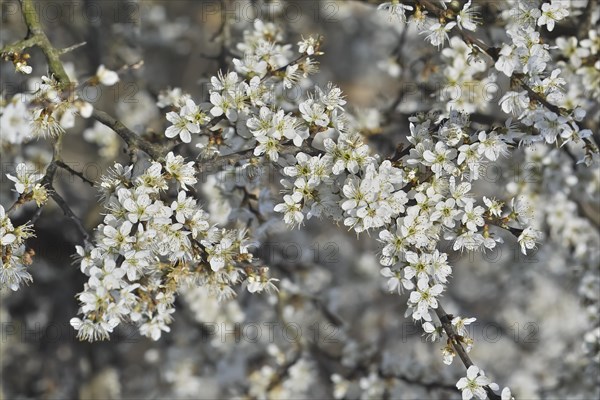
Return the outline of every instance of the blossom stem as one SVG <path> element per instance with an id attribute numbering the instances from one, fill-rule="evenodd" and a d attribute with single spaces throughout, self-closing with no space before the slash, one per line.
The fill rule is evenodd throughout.
<path id="1" fill-rule="evenodd" d="M 438 302 L 438 306 L 435 311 L 441 323 L 443 328 L 451 342 L 454 349 L 467 369 L 471 366 L 474 365 L 468 354 L 460 341 L 460 335 L 458 335 L 452 324 L 450 315 L 446 313 L 439 301 Z M 484 386 L 490 400 L 500 400 L 500 396 L 493 392 L 489 386 Z"/>
<path id="2" fill-rule="evenodd" d="M 46 169 L 46 172 L 41 181 L 41 185 L 45 187 L 53 201 L 60 207 L 66 217 L 73 221 L 77 229 L 81 234 L 85 243 L 91 243 L 90 236 L 81 220 L 71 209 L 68 204 L 56 191 L 53 185 L 53 183 L 56 173 L 58 167 L 65 168 L 66 164 L 65 165 L 61 158 L 62 142 L 62 134 L 56 138 L 53 144 L 53 157 Z M 30 222 L 33 224 L 40 218 L 43 206 L 37 209 Z M 85 178 L 77 173 L 75 174 L 86 180 Z M 18 199 L 15 204 L 19 203 Z M 66 167 L 70 170 L 70 167 Z"/>

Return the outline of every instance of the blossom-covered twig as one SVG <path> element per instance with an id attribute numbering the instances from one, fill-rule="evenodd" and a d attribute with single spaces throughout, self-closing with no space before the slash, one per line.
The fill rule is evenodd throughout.
<path id="1" fill-rule="evenodd" d="M 462 344 L 461 337 L 456 331 L 452 323 L 452 316 L 446 313 L 441 304 L 438 301 L 438 306 L 435 310 L 436 314 L 454 349 L 467 369 L 474 365 L 474 364 Z M 490 399 L 495 400 L 500 400 L 500 397 L 487 385 L 485 389 Z"/>
<path id="2" fill-rule="evenodd" d="M 238 283 L 253 293 L 277 290 L 266 265 L 252 256 L 248 234 L 263 238 L 271 233 L 271 218 L 279 212 L 291 229 L 312 218 L 327 218 L 357 234 L 378 237 L 382 245 L 379 259 L 389 292 L 410 291 L 405 315 L 418 324 L 433 342 L 447 335 L 448 341 L 441 354 L 448 365 L 457 353 L 468 371 L 456 386 L 465 397 L 498 398 L 493 384 L 468 356 L 473 341 L 465 327 L 476 319 L 447 315 L 439 301 L 452 276 L 451 253 L 465 250 L 485 252 L 503 244 L 503 236 L 489 225 L 499 226 L 517 237 L 522 254 L 534 249 L 546 232 L 569 231 L 568 243 L 583 260 L 594 238 L 584 218 L 567 221 L 578 212 L 573 203 L 582 185 L 572 175 L 555 211 L 543 206 L 544 220 L 539 224 L 526 200 L 537 202 L 551 192 L 532 182 L 510 182 L 508 198 L 483 198 L 473 183 L 486 177 L 486 169 L 512 154 L 511 162 L 523 159 L 558 165 L 566 175 L 582 171 L 575 156 L 585 151 L 588 166 L 597 161 L 588 130 L 579 130 L 588 107 L 561 100 L 563 55 L 551 73 L 545 66 L 553 66 L 550 47 L 541 40 L 535 26 L 547 25 L 548 30 L 569 11 L 551 3 L 527 5 L 535 19 L 525 28 L 507 21 L 512 42 L 499 49 L 470 34 L 479 22 L 470 2 L 420 0 L 407 6 L 396 0 L 378 6 L 406 23 L 406 10 L 428 41 L 441 49 L 448 39 L 451 46 L 441 51 L 448 82 L 497 78 L 487 62 L 472 62 L 480 54 L 488 54 L 496 69 L 511 78 L 511 89 L 498 104 L 517 119 L 498 122 L 495 116 L 487 115 L 491 123 L 478 124 L 477 115 L 483 102 L 454 103 L 443 97 L 436 105 L 408 116 L 407 146 L 399 146 L 389 159 L 380 156 L 369 142 L 368 133 L 383 132 L 404 97 L 401 90 L 389 109 L 365 120 L 347 111 L 345 97 L 337 86 L 317 87 L 307 79 L 316 69 L 321 37 L 302 38 L 295 53 L 276 24 L 256 20 L 235 51 L 229 51 L 229 20 L 223 21 L 219 72 L 210 79 L 209 103 L 198 102 L 178 88 L 160 94 L 157 104 L 170 124 L 162 137 L 146 137 L 109 114 L 70 96 L 78 94 L 55 70 L 56 54 L 47 57 L 51 72 L 28 105 L 35 110 L 34 133 L 48 132 L 55 149 L 44 175 L 28 172 L 24 162 L 17 165 L 15 176 L 8 175 L 20 197 L 9 211 L 31 198 L 42 204 L 50 196 L 84 235 L 85 247 L 77 246 L 80 269 L 89 279 L 79 296 L 80 316 L 70 321 L 82 340 L 108 339 L 120 323 L 135 323 L 142 334 L 156 340 L 169 331 L 177 295 L 193 286 L 204 296 L 221 300 L 233 297 Z M 117 164 L 96 183 L 104 201 L 104 219 L 95 229 L 92 243 L 82 222 L 55 189 L 57 167 L 92 183 L 61 160 L 62 139 L 76 112 L 96 119 L 94 138 L 109 137 L 114 151 L 122 138 L 130 155 L 130 165 Z M 391 388 L 381 380 L 398 378 L 382 372 L 385 356 L 383 348 L 353 371 L 350 379 L 359 378 L 364 398 Z M 290 362 L 279 362 L 280 371 L 268 370 L 263 392 L 282 388 L 305 373 L 306 342 L 303 338 Z M 322 294 L 304 296 L 302 287 L 289 303 L 283 296 L 271 299 L 283 324 L 300 299 L 311 300 L 334 326 L 345 325 L 320 299 Z M 23 235 L 13 228 L 2 207 L 3 261 L 22 248 Z M 24 44 L 53 48 L 32 16 Z M 85 84 L 115 85 L 120 75 L 102 66 Z M 265 174 L 255 181 L 254 166 L 270 164 L 284 179 L 273 186 Z M 26 55 L 6 51 L 4 56 L 27 74 Z M 437 57 L 428 55 L 400 66 L 411 73 L 417 62 L 432 65 Z M 417 88 L 432 95 L 436 91 L 430 81 L 417 83 Z M 281 93 L 298 86 L 301 95 L 287 100 Z M 13 287 L 22 281 L 18 273 L 2 280 Z M 399 57 L 408 29 L 404 29 L 395 53 Z M 232 56 L 235 72 L 225 72 L 227 56 Z M 537 153 L 521 151 L 517 145 L 530 143 Z M 295 292 L 294 283 L 281 282 L 282 291 Z M 237 223 L 234 229 L 221 229 L 215 223 Z M 531 34 L 531 41 L 520 41 L 521 31 Z M 23 0 L 22 12 L 30 11 L 31 2 Z M 584 188 L 593 197 L 598 190 L 588 187 Z M 431 323 L 434 312 L 442 324 Z M 199 201 L 212 200 L 204 210 Z M 234 176 L 249 168 L 250 175 Z M 542 58 L 528 57 L 535 50 Z M 59 94 L 52 100 L 45 93 Z M 40 217 L 41 206 L 32 220 Z"/>

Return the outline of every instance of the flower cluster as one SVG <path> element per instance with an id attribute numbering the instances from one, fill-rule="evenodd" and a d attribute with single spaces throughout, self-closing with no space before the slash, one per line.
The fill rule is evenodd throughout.
<path id="1" fill-rule="evenodd" d="M 466 62 L 460 60 L 472 60 L 482 49 L 494 60 L 496 69 L 512 79 L 513 87 L 500 98 L 499 104 L 505 113 L 511 114 L 524 125 L 522 129 L 513 130 L 516 139 L 527 143 L 544 141 L 550 144 L 574 142 L 585 145 L 586 155 L 582 160 L 589 166 L 598 153 L 597 146 L 588 140 L 592 133 L 589 129 L 581 129 L 579 122 L 586 116 L 585 104 L 569 104 L 564 94 L 565 79 L 560 75 L 565 66 L 550 69 L 552 58 L 550 46 L 542 41 L 537 28 L 545 25 L 550 32 L 556 23 L 569 15 L 567 2 L 554 1 L 542 4 L 540 10 L 538 2 L 516 2 L 515 7 L 506 12 L 507 33 L 512 43 L 502 45 L 497 56 L 488 52 L 487 48 L 465 34 L 461 38 L 454 36 L 450 41 L 450 48 L 444 49 L 445 55 L 453 63 L 445 68 L 443 76 L 447 84 L 441 94 L 441 100 L 453 100 L 445 104 L 448 109 L 461 109 L 471 113 L 475 107 L 485 104 L 485 92 L 496 79 L 491 73 L 480 84 L 485 88 L 477 91 L 482 95 L 473 96 L 473 87 L 464 89 L 465 82 L 472 87 L 477 80 L 472 77 L 487 70 L 484 61 Z M 422 4 L 418 2 L 417 9 L 410 21 L 426 21 L 421 25 L 421 33 L 426 34 L 429 42 L 439 48 L 449 39 L 448 32 L 457 26 L 463 31 L 476 29 L 477 13 L 469 0 L 461 10 L 436 8 L 436 18 L 426 18 L 427 12 L 421 9 Z M 585 42 L 585 46 L 578 50 L 576 42 L 569 45 L 563 39 L 562 46 L 569 57 L 573 56 L 581 66 L 581 58 L 591 53 L 595 32 Z M 598 63 L 589 66 L 577 68 L 577 73 L 583 75 L 587 82 L 597 82 Z M 399 6 L 397 2 L 387 8 L 395 15 Z M 446 20 L 449 15 L 455 20 Z M 471 54 L 466 54 L 470 46 Z M 458 90 L 456 97 L 451 97 Z"/>
<path id="2" fill-rule="evenodd" d="M 0 205 L 0 233 L 2 252 L 2 266 L 0 269 L 0 287 L 8 287 L 14 291 L 18 290 L 21 285 L 32 281 L 32 277 L 26 269 L 26 267 L 32 264 L 34 252 L 26 247 L 25 240 L 34 236 L 31 225 L 26 224 L 14 227 L 3 206 Z"/>
<path id="3" fill-rule="evenodd" d="M 440 14 L 440 18 L 427 18 L 428 12 L 423 9 L 423 5 L 417 2 L 416 9 L 411 5 L 402 4 L 399 0 L 393 0 L 395 1 L 383 3 L 378 6 L 378 10 L 386 10 L 390 14 L 390 18 L 396 18 L 402 22 L 409 22 L 417 25 L 421 30 L 420 34 L 425 34 L 427 41 L 440 49 L 449 38 L 449 32 L 456 27 L 460 29 L 471 31 L 475 31 L 479 22 L 478 13 L 471 0 L 467 1 L 461 8 L 455 8 L 449 9 L 444 2 L 440 2 L 439 8 L 436 10 L 436 14 Z M 406 16 L 406 11 L 413 12 L 408 20 Z M 447 20 L 447 16 L 452 16 L 453 20 Z"/>
<path id="4" fill-rule="evenodd" d="M 235 294 L 232 286 L 241 282 L 246 277 L 249 292 L 259 292 L 273 288 L 267 269 L 254 267 L 252 254 L 248 250 L 249 243 L 244 230 L 229 230 L 210 225 L 208 214 L 198 206 L 197 200 L 190 195 L 188 185 L 196 184 L 195 169 L 181 157 L 170 153 L 163 164 L 154 161 L 141 173 L 134 173 L 133 167 L 116 164 L 111 174 L 103 178 L 101 188 L 107 211 L 103 223 L 98 226 L 95 238 L 96 246 L 89 248 L 77 247 L 81 271 L 90 278 L 79 296 L 83 318 L 72 318 L 71 323 L 78 332 L 78 338 L 92 341 L 106 338 L 123 320 L 138 324 L 141 334 L 156 340 L 160 338 L 161 332 L 170 330 L 171 315 L 175 310 L 173 305 L 177 291 L 188 285 L 201 285 L 218 298 L 227 299 Z M 175 182 L 182 188 L 170 204 L 163 201 L 161 195 L 169 191 L 169 182 Z"/>
<path id="5" fill-rule="evenodd" d="M 300 129 L 298 119 L 289 114 L 285 115 L 284 110 L 280 110 L 275 113 L 268 108 L 264 106 L 260 110 L 258 116 L 251 117 L 247 122 L 247 127 L 256 139 L 258 144 L 253 152 L 255 156 L 266 154 L 269 159 L 273 161 L 278 161 L 282 140 L 292 140 L 297 147 L 301 147 L 303 140 L 308 137 L 308 129 Z"/>
<path id="6" fill-rule="evenodd" d="M 43 178 L 45 176 L 34 171 L 36 170 L 24 163 L 21 163 L 16 166 L 15 170 L 16 176 L 10 174 L 6 174 L 9 180 L 13 181 L 15 186 L 15 191 L 20 195 L 20 201 L 25 202 L 30 200 L 34 200 L 39 208 L 41 206 L 47 201 L 48 193 L 46 189 L 40 182 Z"/>
<path id="7" fill-rule="evenodd" d="M 192 134 L 200 133 L 202 125 L 210 121 L 210 118 L 190 97 L 179 110 L 179 112 L 172 111 L 167 113 L 166 119 L 173 124 L 167 128 L 164 135 L 169 138 L 179 137 L 183 143 L 190 143 L 192 140 Z"/>
<path id="8" fill-rule="evenodd" d="M 437 308 L 436 297 L 440 295 L 452 268 L 446 263 L 447 255 L 435 249 L 442 238 L 454 241 L 453 250 L 478 250 L 493 249 L 498 242 L 485 223 L 506 227 L 510 220 L 518 224 L 517 212 L 507 212 L 503 217 L 501 204 L 486 198 L 482 205 L 476 205 L 476 199 L 470 194 L 471 182 L 479 178 L 479 172 L 486 162 L 494 161 L 508 153 L 506 139 L 496 132 L 470 133 L 470 123 L 464 114 L 453 112 L 447 120 L 440 122 L 432 115 L 421 115 L 412 118 L 410 141 L 412 145 L 410 153 L 393 165 L 390 160 L 378 161 L 356 133 L 335 131 L 336 140 L 327 137 L 324 142 L 325 154 L 311 157 L 304 153 L 297 154 L 292 165 L 284 169 L 284 173 L 295 180 L 282 180 L 286 192 L 284 202 L 275 207 L 276 211 L 284 213 L 284 220 L 291 225 L 302 223 L 304 216 L 326 216 L 342 222 L 358 233 L 375 229 L 384 245 L 381 258 L 382 274 L 387 277 L 390 290 L 412 289 L 408 310 L 415 320 L 431 321 L 430 310 Z M 532 249 L 540 235 L 528 226 L 518 240 L 524 249 Z M 400 261 L 404 264 L 399 270 L 393 269 Z"/>
<path id="9" fill-rule="evenodd" d="M 460 37 L 452 36 L 449 42 L 449 46 L 443 49 L 441 53 L 446 65 L 442 72 L 441 77 L 444 84 L 436 97 L 441 101 L 440 106 L 445 108 L 447 112 L 457 109 L 470 114 L 479 110 L 484 111 L 489 108 L 489 99 L 494 97 L 497 87 L 495 73 L 487 73 L 488 67 L 486 60 L 473 56 L 469 47 Z"/>
<path id="10" fill-rule="evenodd" d="M 64 89 L 61 83 L 53 77 L 42 76 L 39 88 L 31 102 L 32 107 L 31 111 L 32 115 L 31 120 L 31 131 L 34 137 L 46 136 L 53 137 L 57 137 L 64 133 L 66 129 L 74 127 L 75 123 L 75 116 L 78 114 L 85 118 L 90 118 L 94 107 L 89 103 L 79 98 L 77 94 Z"/>
<path id="11" fill-rule="evenodd" d="M 591 136 L 591 130 L 581 129 L 578 123 L 586 116 L 585 104 L 568 104 L 564 92 L 565 79 L 561 76 L 563 67 L 558 66 L 549 71 L 552 59 L 550 46 L 542 42 L 540 32 L 535 31 L 535 25 L 532 21 L 540 14 L 537 25 L 547 25 L 549 31 L 553 29 L 554 23 L 569 14 L 564 7 L 564 3 L 554 1 L 542 4 L 542 12 L 532 3 L 519 2 L 519 13 L 532 17 L 525 20 L 510 20 L 507 27 L 507 33 L 513 44 L 504 44 L 500 50 L 495 66 L 497 70 L 512 78 L 520 87 L 516 90 L 507 91 L 499 102 L 504 112 L 511 113 L 532 132 L 524 138 L 528 142 L 544 141 L 550 144 L 557 142 L 562 145 L 571 141 L 579 143 Z M 590 143 L 586 142 L 586 147 L 590 150 L 585 158 L 588 165 L 591 161 L 592 151 L 596 151 Z M 548 105 L 556 107 L 549 110 Z M 586 54 L 585 50 L 579 54 Z M 570 106 L 571 110 L 565 107 Z"/>
<path id="12" fill-rule="evenodd" d="M 30 54 L 26 53 L 10 52 L 0 54 L 5 61 L 11 61 L 15 67 L 15 71 L 22 73 L 27 75 L 32 73 L 33 69 L 31 65 L 28 65 L 28 61 L 30 58 Z"/>
<path id="13" fill-rule="evenodd" d="M 25 241 L 30 238 L 35 236 L 32 225 L 28 223 L 14 227 L 8 214 L 12 209 L 34 200 L 39 208 L 47 202 L 48 192 L 41 182 L 44 175 L 37 172 L 35 168 L 25 163 L 19 163 L 15 169 L 15 175 L 6 174 L 7 178 L 14 183 L 15 191 L 19 196 L 14 205 L 7 210 L 0 204 L 0 234 L 2 249 L 2 267 L 0 271 L 0 286 L 9 287 L 14 291 L 18 290 L 21 284 L 29 282 L 33 279 L 25 268 L 33 263 L 34 251 L 26 246 Z"/>
<path id="14" fill-rule="evenodd" d="M 343 130 L 331 129 L 323 143 L 325 154 L 312 156 L 300 152 L 283 171 L 290 179 L 281 180 L 285 188 L 284 202 L 275 207 L 275 211 L 283 212 L 285 222 L 292 226 L 303 222 L 305 216 L 329 217 L 344 224 L 358 233 L 375 230 L 384 246 L 381 253 L 382 275 L 387 278 L 389 290 L 401 293 L 404 289 L 411 290 L 406 313 L 418 321 L 424 321 L 423 329 L 428 333 L 439 332 L 440 328 L 433 326 L 431 312 L 438 307 L 438 300 L 453 269 L 447 262 L 448 255 L 436 249 L 442 240 L 451 240 L 453 250 L 484 251 L 495 248 L 500 239 L 489 229 L 492 225 L 511 230 L 510 224 L 522 225 L 528 222 L 526 208 L 521 200 L 513 201 L 511 208 L 498 201 L 484 197 L 479 203 L 471 192 L 472 182 L 478 180 L 486 163 L 493 162 L 508 154 L 509 145 L 507 136 L 497 132 L 472 132 L 468 116 L 452 111 L 448 119 L 439 119 L 433 114 L 411 117 L 410 151 L 400 159 L 393 162 L 372 156 L 369 148 L 352 129 Z M 540 238 L 540 234 L 527 225 L 518 240 L 523 250 L 532 249 Z M 464 333 L 462 341 L 470 352 L 472 341 L 463 330 L 470 319 L 456 321 L 456 329 Z M 449 363 L 455 355 L 452 345 L 443 349 L 444 360 Z M 329 119 L 343 118 L 342 109 L 338 109 L 338 115 Z"/>
<path id="15" fill-rule="evenodd" d="M 479 369 L 477 366 L 473 365 L 468 368 L 466 377 L 461 378 L 456 385 L 458 389 L 462 391 L 462 396 L 463 400 L 469 400 L 475 396 L 478 398 L 483 400 L 487 398 L 487 394 L 484 388 L 489 385 L 491 389 L 498 390 L 498 384 L 493 384 L 489 378 L 485 375 L 484 371 Z"/>
<path id="16" fill-rule="evenodd" d="M 244 42 L 238 45 L 238 49 L 244 53 L 244 59 L 233 58 L 235 71 L 226 73 L 220 72 L 211 78 L 210 103 L 196 105 L 190 97 L 176 90 L 163 95 L 163 99 L 159 101 L 159 106 L 172 106 L 180 110 L 168 112 L 167 118 L 172 124 L 164 133 L 169 139 L 178 136 L 185 143 L 191 142 L 193 134 L 199 134 L 204 126 L 209 136 L 203 136 L 197 146 L 208 156 L 219 153 L 219 146 L 225 141 L 231 142 L 229 147 L 237 148 L 249 139 L 254 139 L 249 144 L 255 144 L 254 155 L 259 156 L 265 154 L 273 161 L 277 161 L 282 145 L 289 140 L 299 147 L 308 136 L 308 131 L 302 120 L 283 110 L 274 111 L 272 106 L 285 89 L 290 89 L 303 78 L 316 71 L 316 62 L 309 57 L 318 54 L 319 40 L 311 37 L 298 43 L 301 57 L 293 61 L 290 46 L 282 43 L 283 36 L 277 25 L 256 20 L 253 31 L 247 31 L 244 36 Z M 319 118 L 319 110 L 306 104 L 302 113 L 303 119 Z M 223 120 L 231 125 L 224 130 Z M 333 97 L 330 102 L 337 101 Z"/>

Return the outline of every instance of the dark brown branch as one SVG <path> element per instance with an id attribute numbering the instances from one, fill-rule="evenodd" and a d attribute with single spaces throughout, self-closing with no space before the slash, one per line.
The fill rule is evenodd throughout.
<path id="1" fill-rule="evenodd" d="M 44 208 L 45 207 L 39 207 L 35 212 L 30 220 L 30 223 L 33 225 L 39 219 Z"/>
<path id="2" fill-rule="evenodd" d="M 86 243 L 90 243 L 90 237 L 80 218 L 76 216 L 67 203 L 56 191 L 53 187 L 49 187 L 50 192 L 50 196 L 59 207 L 60 207 L 66 217 L 67 216 L 74 223 L 77 229 L 81 234 L 83 238 Z"/>
<path id="3" fill-rule="evenodd" d="M 71 174 L 76 176 L 78 177 L 86 183 L 93 187 L 94 186 L 94 182 L 90 180 L 83 175 L 83 173 L 76 171 L 69 166 L 61 160 L 57 160 L 56 163 L 57 166 L 64 169 Z"/>
<path id="4" fill-rule="evenodd" d="M 524 74 L 514 74 L 513 77 L 516 82 L 525 90 L 526 90 L 529 96 L 541 104 L 549 110 L 559 115 L 567 115 L 571 113 L 571 111 L 557 106 L 550 103 L 545 97 L 540 94 L 536 92 L 524 82 Z"/>
<path id="5" fill-rule="evenodd" d="M 145 140 L 127 127 L 121 122 L 103 111 L 96 109 L 94 109 L 91 117 L 109 127 L 119 135 L 126 143 L 130 149 L 138 149 L 146 153 L 152 158 L 156 160 L 162 158 L 162 151 L 155 145 Z"/>
<path id="6" fill-rule="evenodd" d="M 297 351 L 293 357 L 277 370 L 275 374 L 271 379 L 268 386 L 267 385 L 266 392 L 268 393 L 282 383 L 284 379 L 288 374 L 291 367 L 298 362 L 301 356 L 301 351 Z"/>
<path id="7" fill-rule="evenodd" d="M 458 335 L 451 322 L 452 318 L 444 310 L 440 302 L 438 302 L 438 306 L 435 311 L 454 349 L 467 369 L 474 364 L 473 363 L 461 342 L 461 336 Z M 490 399 L 495 400 L 500 400 L 500 396 L 495 393 L 486 385 L 485 389 Z"/>

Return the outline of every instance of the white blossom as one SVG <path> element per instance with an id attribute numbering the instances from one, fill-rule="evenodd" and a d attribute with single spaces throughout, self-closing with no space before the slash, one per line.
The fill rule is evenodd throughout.
<path id="1" fill-rule="evenodd" d="M 458 389 L 462 391 L 462 396 L 463 400 L 468 400 L 474 397 L 476 397 L 483 400 L 487 398 L 487 394 L 484 387 L 490 384 L 491 382 L 477 366 L 473 365 L 467 369 L 467 376 L 460 379 L 456 385 Z"/>
<path id="2" fill-rule="evenodd" d="M 527 254 L 527 250 L 531 250 L 536 248 L 536 244 L 540 241 L 542 234 L 530 227 L 526 227 L 523 231 L 518 238 L 518 242 L 521 248 L 522 254 Z"/>
<path id="3" fill-rule="evenodd" d="M 559 0 L 551 0 L 551 3 L 543 3 L 541 8 L 542 12 L 537 22 L 537 25 L 540 26 L 546 25 L 549 32 L 554 29 L 555 22 L 559 21 L 563 19 L 569 15 L 569 10 L 565 7 L 565 3 Z"/>
<path id="4" fill-rule="evenodd" d="M 107 86 L 112 86 L 116 84 L 119 80 L 119 76 L 118 76 L 117 72 L 107 69 L 104 65 L 100 65 L 96 72 L 96 77 L 101 84 Z"/>

